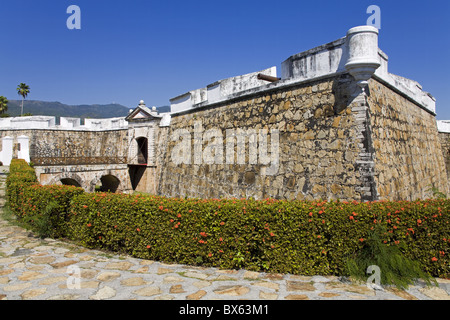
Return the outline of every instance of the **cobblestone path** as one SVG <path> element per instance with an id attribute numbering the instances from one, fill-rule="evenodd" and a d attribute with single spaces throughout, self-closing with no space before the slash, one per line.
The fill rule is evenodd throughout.
<path id="1" fill-rule="evenodd" d="M 3 218 L 0 212 L 0 300 L 19 300 L 23 299 L 42 300 L 102 300 L 109 299 L 124 300 L 131 299 L 184 300 L 237 299 L 260 300 L 292 300 L 377 299 L 392 299 L 425 300 L 450 299 L 450 280 L 439 279 L 439 287 L 427 288 L 420 284 L 405 291 L 393 289 L 373 290 L 364 285 L 359 285 L 341 281 L 338 277 L 306 276 L 261 273 L 244 270 L 221 270 L 214 268 L 204 268 L 145 260 L 84 248 L 65 241 L 49 239 L 39 239 L 30 232 L 12 224 Z M 4 184 L 6 177 L 0 166 L 0 211 L 4 204 L 5 189 Z"/>

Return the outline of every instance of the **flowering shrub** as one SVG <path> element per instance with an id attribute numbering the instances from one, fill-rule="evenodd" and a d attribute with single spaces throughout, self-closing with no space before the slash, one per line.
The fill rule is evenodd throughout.
<path id="1" fill-rule="evenodd" d="M 182 199 L 148 195 L 131 195 L 104 193 L 84 193 L 80 188 L 62 189 L 34 185 L 26 188 L 16 201 L 23 204 L 20 210 L 16 207 L 15 212 L 22 216 L 42 208 L 51 199 L 60 204 L 60 211 L 55 233 L 69 238 L 89 247 L 101 248 L 130 254 L 140 258 L 194 265 L 198 264 L 223 268 L 242 268 L 294 274 L 345 274 L 346 259 L 363 248 L 371 231 L 377 226 L 382 226 L 386 231 L 381 235 L 383 243 L 388 246 L 398 246 L 406 257 L 419 262 L 423 270 L 434 276 L 449 277 L 450 232 L 449 217 L 450 200 L 442 199 L 407 201 L 384 201 L 363 203 L 338 201 L 291 201 L 239 199 Z M 52 192 L 62 195 L 57 197 Z"/>
<path id="2" fill-rule="evenodd" d="M 449 275 L 448 256 L 450 244 L 449 223 L 449 200 L 358 203 L 311 201 L 279 201 L 271 199 L 259 201 L 242 199 L 226 200 L 173 199 L 157 196 L 103 194 L 84 194 L 74 197 L 68 217 L 70 237 L 92 247 L 100 247 L 112 250 L 121 250 L 141 258 L 189 264 L 197 264 L 226 268 L 243 267 L 253 270 L 269 270 L 273 272 L 308 274 L 344 274 L 345 258 L 362 248 L 371 230 L 378 225 L 385 225 L 387 232 L 382 236 L 385 245 L 403 247 L 406 256 L 421 263 L 424 270 L 434 275 Z"/>
<path id="3" fill-rule="evenodd" d="M 72 199 L 75 195 L 82 194 L 85 190 L 72 186 L 50 186 L 32 185 L 24 189 L 23 195 L 20 208 L 16 208 L 16 214 L 30 227 L 36 231 L 40 237 L 61 237 L 65 236 L 65 231 L 67 219 L 67 213 L 70 207 Z"/>

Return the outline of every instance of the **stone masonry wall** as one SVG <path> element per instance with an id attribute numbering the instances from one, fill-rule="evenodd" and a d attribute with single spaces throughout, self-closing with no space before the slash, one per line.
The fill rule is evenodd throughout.
<path id="1" fill-rule="evenodd" d="M 426 198 L 432 196 L 429 190 L 433 187 L 448 193 L 447 177 L 443 155 L 437 129 L 435 116 L 426 111 L 411 101 L 390 88 L 373 79 L 370 82 L 370 90 L 368 101 L 370 106 L 373 146 L 375 150 L 375 178 L 380 199 L 405 200 L 415 200 L 419 198 Z"/>
<path id="2" fill-rule="evenodd" d="M 348 74 L 335 78 L 329 78 L 281 89 L 276 89 L 192 112 L 173 116 L 170 128 L 167 133 L 167 150 L 161 145 L 160 159 L 161 175 L 158 193 L 169 196 L 182 196 L 207 198 L 224 197 L 253 197 L 259 199 L 269 197 L 281 199 L 365 199 L 364 180 L 357 162 L 363 149 L 360 145 L 362 129 L 357 127 L 357 112 L 351 107 L 357 105 L 358 89 Z M 211 129 L 218 129 L 223 135 L 223 145 L 227 144 L 227 129 L 267 129 L 269 133 L 268 138 L 269 152 L 271 143 L 270 129 L 279 129 L 279 161 L 278 170 L 272 175 L 266 174 L 269 166 L 258 163 L 250 165 L 248 141 L 245 164 L 237 164 L 237 149 L 235 145 L 235 160 L 233 164 L 227 164 L 225 160 L 220 164 L 195 163 L 195 138 L 194 127 L 200 123 L 204 133 Z M 173 139 L 177 130 L 184 130 L 190 134 L 191 163 L 174 164 L 172 153 L 182 139 Z M 214 145 L 212 140 L 203 144 L 203 153 L 210 143 Z M 224 160 L 228 151 L 223 150 Z"/>
<path id="3" fill-rule="evenodd" d="M 154 163 L 146 167 L 136 190 L 175 197 L 221 198 L 242 197 L 288 199 L 335 199 L 365 201 L 378 200 L 413 200 L 432 196 L 431 186 L 449 194 L 448 179 L 450 175 L 449 134 L 437 132 L 435 116 L 379 80 L 371 79 L 365 96 L 350 75 L 346 73 L 282 87 L 276 87 L 211 105 L 203 104 L 183 113 L 173 114 L 170 127 L 155 127 Z M 131 179 L 127 162 L 130 147 L 127 129 L 98 131 L 34 129 L 30 130 L 0 130 L 0 138 L 11 135 L 16 143 L 18 136 L 24 135 L 30 137 L 30 158 L 41 170 L 41 178 L 49 183 L 58 183 L 60 178 L 69 178 L 80 182 L 86 190 L 92 191 L 104 175 L 113 175 L 120 179 L 119 191 L 131 191 Z M 238 143 L 239 130 L 247 134 L 244 150 Z"/>
<path id="4" fill-rule="evenodd" d="M 38 165 L 66 164 L 69 165 L 90 164 L 113 163 L 126 163 L 127 152 L 128 148 L 127 134 L 127 130 L 95 131 L 56 130 L 35 129 L 31 130 L 0 130 L 0 138 L 7 136 L 13 137 L 17 142 L 17 136 L 24 135 L 30 137 L 30 155 L 31 161 Z"/>
<path id="5" fill-rule="evenodd" d="M 450 181 L 450 133 L 440 132 L 439 135 L 440 140 L 442 148 L 443 156 L 445 161 L 447 173 L 447 181 Z M 449 191 L 449 196 L 450 194 L 450 190 Z M 450 185 L 449 188 L 450 189 Z"/>

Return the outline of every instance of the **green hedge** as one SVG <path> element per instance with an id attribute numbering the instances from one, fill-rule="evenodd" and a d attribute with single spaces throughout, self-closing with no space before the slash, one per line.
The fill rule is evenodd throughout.
<path id="1" fill-rule="evenodd" d="M 21 206 L 21 202 L 24 199 L 23 194 L 25 188 L 31 185 L 37 185 L 38 183 L 35 172 L 24 160 L 13 159 L 10 164 L 9 173 L 6 182 L 6 193 L 7 199 L 9 203 L 10 208 L 14 211 L 20 210 Z"/>
<path id="2" fill-rule="evenodd" d="M 399 246 L 407 257 L 419 261 L 424 270 L 434 276 L 449 277 L 450 236 L 449 215 L 450 200 L 436 199 L 412 201 L 362 203 L 335 201 L 280 201 L 269 199 L 258 201 L 249 199 L 211 200 L 167 198 L 161 196 L 100 193 L 84 193 L 81 189 L 72 187 L 45 187 L 32 185 L 25 188 L 18 200 L 23 205 L 15 212 L 22 216 L 45 209 L 50 201 L 56 202 L 60 212 L 54 226 L 54 234 L 67 237 L 91 248 L 100 248 L 127 253 L 140 258 L 194 265 L 212 266 L 223 268 L 245 268 L 251 270 L 310 275 L 317 274 L 345 275 L 345 262 L 348 257 L 358 251 L 365 245 L 368 235 L 375 226 L 382 226 L 388 231 L 381 235 L 383 242 L 390 246 Z"/>
<path id="3" fill-rule="evenodd" d="M 24 191 L 24 196 L 21 202 L 21 207 L 16 209 L 16 214 L 42 237 L 63 237 L 67 236 L 66 231 L 68 221 L 67 216 L 71 206 L 72 199 L 77 195 L 84 193 L 84 189 L 71 186 L 52 186 L 30 185 Z"/>
<path id="4" fill-rule="evenodd" d="M 69 216 L 68 226 L 70 237 L 90 247 L 99 247 L 117 251 L 122 250 L 141 258 L 188 264 L 197 264 L 227 268 L 243 267 L 252 270 L 268 270 L 275 272 L 302 274 L 343 274 L 346 258 L 361 249 L 370 232 L 376 224 L 384 225 L 388 231 L 382 236 L 387 245 L 401 245 L 407 256 L 420 262 L 426 271 L 436 276 L 449 275 L 448 258 L 450 240 L 448 216 L 450 202 L 446 200 L 432 200 L 409 202 L 381 202 L 369 203 L 277 201 L 272 199 L 262 201 L 248 200 L 219 200 L 171 199 L 154 196 L 101 194 L 83 194 L 74 198 Z"/>
<path id="5" fill-rule="evenodd" d="M 66 236 L 65 230 L 66 228 L 67 213 L 70 208 L 72 199 L 77 195 L 84 193 L 83 189 L 70 186 L 42 186 L 38 183 L 35 172 L 24 160 L 18 159 L 13 159 L 10 166 L 10 171 L 7 178 L 7 200 L 12 211 L 30 228 L 36 231 L 41 237 L 61 237 Z"/>

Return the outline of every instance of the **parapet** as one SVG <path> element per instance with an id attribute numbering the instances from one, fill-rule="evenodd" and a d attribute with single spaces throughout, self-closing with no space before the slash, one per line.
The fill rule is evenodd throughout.
<path id="1" fill-rule="evenodd" d="M 26 117 L 18 117 L 4 118 L 0 119 L 0 129 L 7 130 L 20 130 L 33 129 L 68 130 L 91 131 L 113 130 L 122 129 L 127 129 L 128 125 L 124 117 L 117 118 L 95 119 L 85 119 L 85 125 L 80 125 L 81 121 L 81 118 L 61 117 L 60 120 L 60 124 L 56 126 L 56 118 L 52 116 L 30 116 Z"/>
<path id="2" fill-rule="evenodd" d="M 27 116 L 25 117 L 20 117 L 6 118 L 0 119 L 0 128 L 4 129 L 8 128 L 15 129 L 41 129 L 53 127 L 55 126 L 55 117 L 49 116 Z"/>
<path id="3" fill-rule="evenodd" d="M 437 126 L 438 132 L 445 133 L 450 133 L 450 120 L 437 120 Z"/>
<path id="4" fill-rule="evenodd" d="M 359 26 L 349 30 L 345 37 L 317 47 L 291 56 L 281 63 L 281 77 L 278 81 L 268 82 L 258 79 L 257 75 L 261 73 L 277 78 L 275 66 L 265 70 L 218 81 L 204 88 L 191 91 L 171 99 L 171 113 L 180 113 L 231 99 L 308 81 L 313 81 L 325 77 L 335 76 L 344 73 L 348 73 L 352 75 L 357 83 L 363 88 L 367 85 L 368 80 L 373 77 L 413 101 L 425 110 L 435 114 L 435 99 L 428 93 L 422 90 L 421 85 L 415 81 L 389 73 L 388 68 L 388 57 L 378 46 L 378 30 L 371 26 Z"/>
<path id="5" fill-rule="evenodd" d="M 125 117 L 118 117 L 118 118 L 96 119 L 85 119 L 85 123 L 84 127 L 87 129 L 106 130 L 111 130 L 124 128 L 128 128 L 128 124 L 125 120 Z"/>
<path id="6" fill-rule="evenodd" d="M 204 88 L 196 89 L 170 99 L 171 105 L 171 112 L 174 113 L 182 112 L 193 108 L 197 105 L 204 103 L 210 104 L 225 101 L 232 95 L 266 85 L 266 81 L 258 79 L 258 74 L 263 74 L 268 76 L 275 77 L 277 72 L 276 67 L 272 67 L 267 69 L 251 73 L 225 79 L 217 81 Z"/>

